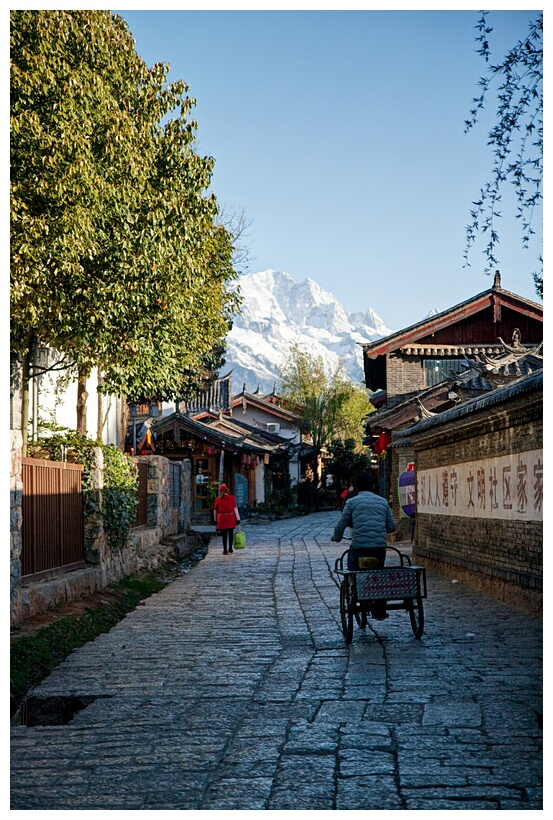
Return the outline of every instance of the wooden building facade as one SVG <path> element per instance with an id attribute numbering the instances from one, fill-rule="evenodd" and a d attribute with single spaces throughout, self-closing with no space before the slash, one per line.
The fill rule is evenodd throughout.
<path id="1" fill-rule="evenodd" d="M 533 351 L 543 341 L 543 309 L 541 305 L 503 289 L 499 273 L 495 273 L 493 287 L 451 308 L 386 337 L 363 345 L 366 386 L 372 390 L 385 391 L 385 404 L 367 418 L 367 434 L 363 442 L 379 456 L 379 475 L 380 493 L 389 500 L 396 519 L 400 521 L 397 538 L 405 538 L 410 532 L 410 524 L 402 514 L 399 502 L 397 484 L 399 476 L 413 460 L 413 453 L 404 448 L 401 452 L 391 447 L 393 433 L 416 421 L 428 413 L 441 412 L 455 407 L 459 401 L 459 394 L 451 388 L 451 379 L 469 368 L 470 361 L 483 357 L 499 357 L 512 347 L 526 351 Z"/>

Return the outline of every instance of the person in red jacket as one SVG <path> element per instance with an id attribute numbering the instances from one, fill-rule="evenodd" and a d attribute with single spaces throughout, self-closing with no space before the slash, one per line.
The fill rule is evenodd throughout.
<path id="1" fill-rule="evenodd" d="M 234 530 L 240 522 L 240 518 L 235 497 L 229 494 L 228 486 L 222 483 L 219 488 L 220 494 L 215 500 L 214 511 L 215 524 L 218 532 L 222 535 L 223 543 L 223 554 L 233 553 L 233 546 Z"/>

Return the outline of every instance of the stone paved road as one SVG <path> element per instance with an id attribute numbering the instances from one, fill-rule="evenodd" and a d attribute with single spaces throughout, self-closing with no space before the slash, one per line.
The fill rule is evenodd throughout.
<path id="1" fill-rule="evenodd" d="M 338 589 L 333 571 L 335 557 L 348 545 L 329 542 L 337 513 L 320 513 L 247 529 L 248 547 L 227 557 L 216 539 L 201 564 L 140 606 L 108 633 L 74 652 L 34 693 L 44 697 L 89 697 L 92 701 L 66 725 L 12 726 L 12 809 L 69 810 L 101 809 L 304 810 L 541 809 L 541 624 L 514 608 L 429 574 L 425 635 L 415 641 L 406 612 L 393 612 L 385 623 L 371 620 L 364 632 L 355 625 L 353 643 L 346 647 L 340 630 Z"/>

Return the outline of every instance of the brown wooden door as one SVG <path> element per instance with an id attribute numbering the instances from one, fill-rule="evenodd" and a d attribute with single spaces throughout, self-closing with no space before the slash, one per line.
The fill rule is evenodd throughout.
<path id="1" fill-rule="evenodd" d="M 194 512 L 202 512 L 209 513 L 210 509 L 208 501 L 208 485 L 216 480 L 215 473 L 215 458 L 212 456 L 199 455 L 193 457 L 194 467 L 193 483 L 194 491 Z"/>
<path id="2" fill-rule="evenodd" d="M 22 537 L 21 574 L 23 579 L 50 577 L 84 566 L 84 538 L 82 492 L 82 465 L 64 462 L 58 462 L 29 458 L 22 458 L 23 497 L 22 502 Z"/>

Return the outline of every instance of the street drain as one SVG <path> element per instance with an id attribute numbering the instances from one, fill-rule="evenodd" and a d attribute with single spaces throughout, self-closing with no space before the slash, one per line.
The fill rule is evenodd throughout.
<path id="1" fill-rule="evenodd" d="M 28 727 L 66 725 L 70 723 L 77 713 L 86 708 L 97 699 L 110 696 L 84 696 L 76 697 L 54 696 L 44 697 L 30 696 L 22 702 L 19 710 L 20 724 Z"/>

